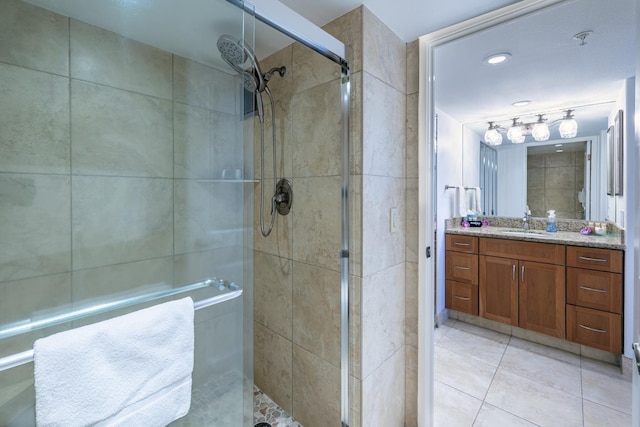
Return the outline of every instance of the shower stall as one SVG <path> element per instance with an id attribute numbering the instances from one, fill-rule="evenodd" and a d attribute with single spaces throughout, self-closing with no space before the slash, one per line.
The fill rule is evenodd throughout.
<path id="1" fill-rule="evenodd" d="M 0 405 L 0 426 L 35 426 L 33 359 L 34 340 L 189 295 L 195 307 L 195 347 L 191 411 L 174 425 L 253 426 L 254 353 L 260 367 L 267 358 L 263 331 L 254 335 L 254 327 L 274 330 L 340 374 L 338 395 L 322 396 L 348 426 L 348 207 L 348 66 L 343 56 L 256 11 L 250 4 L 232 0 L 184 0 L 177 9 L 171 0 L 149 2 L 56 0 L 0 0 Z M 280 332 L 272 309 L 280 303 L 270 288 L 286 269 L 288 275 L 279 287 L 302 280 L 312 289 L 314 271 L 339 291 L 330 311 L 337 329 L 329 338 L 339 354 L 319 355 L 309 343 L 314 331 Z M 221 54 L 217 40 L 232 40 L 253 56 L 256 31 L 277 31 L 295 43 L 283 50 L 304 49 L 310 64 L 320 61 L 329 72 L 322 82 L 296 79 L 307 65 L 282 59 L 281 51 L 263 62 L 250 55 L 235 63 Z M 278 404 L 296 416 L 290 396 L 296 388 L 293 379 L 288 391 L 279 396 L 282 380 L 261 368 L 255 375 Z M 306 295 L 289 288 L 289 297 L 298 301 L 297 311 L 328 303 L 312 292 Z M 326 109 L 312 117 L 317 98 Z M 263 92 L 275 102 L 260 102 Z M 337 212 L 323 208 L 328 199 Z M 275 213 L 286 205 L 288 216 Z M 298 271 L 300 279 L 292 279 L 291 270 Z M 313 314 L 300 323 L 314 322 Z M 290 189 L 278 182 L 285 177 Z M 325 144 L 321 135 L 331 133 Z"/>

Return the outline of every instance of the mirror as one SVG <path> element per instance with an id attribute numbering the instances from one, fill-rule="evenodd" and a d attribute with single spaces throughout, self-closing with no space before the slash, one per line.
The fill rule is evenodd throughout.
<path id="1" fill-rule="evenodd" d="M 447 185 L 482 188 L 484 215 L 521 216 L 528 204 L 534 216 L 544 217 L 548 209 L 556 209 L 559 218 L 614 220 L 616 197 L 607 196 L 607 130 L 621 106 L 628 80 L 635 75 L 635 21 L 633 0 L 620 0 L 614 8 L 599 0 L 575 0 L 557 3 L 540 10 L 434 47 L 434 94 L 438 125 L 437 178 L 439 200 L 450 196 L 442 189 Z M 495 150 L 497 173 L 495 193 L 490 190 L 481 174 L 481 146 L 490 123 L 498 127 L 503 142 L 482 151 Z M 568 109 L 579 125 L 576 137 L 562 138 L 557 130 Z M 549 126 L 550 136 L 546 141 L 535 141 L 530 129 L 541 116 Z M 512 143 L 506 135 L 515 118 L 526 134 L 524 143 Z M 494 65 L 487 64 L 487 58 L 496 53 L 508 53 L 506 62 Z M 448 215 L 439 208 L 439 213 L 445 217 L 459 216 L 450 211 Z M 516 101 L 530 101 L 525 106 L 514 106 Z"/>

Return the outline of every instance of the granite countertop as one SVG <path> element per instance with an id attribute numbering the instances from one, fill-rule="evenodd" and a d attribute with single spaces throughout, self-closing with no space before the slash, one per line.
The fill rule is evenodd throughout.
<path id="1" fill-rule="evenodd" d="M 553 233 L 549 233 L 544 230 L 536 229 L 531 229 L 532 235 L 510 234 L 507 231 L 524 232 L 523 228 L 487 226 L 485 227 L 463 227 L 459 225 L 448 225 L 445 232 L 449 234 L 458 234 L 483 237 L 547 243 L 571 245 L 598 248 L 625 250 L 625 245 L 621 234 L 589 235 L 583 235 L 576 231 L 560 231 Z"/>

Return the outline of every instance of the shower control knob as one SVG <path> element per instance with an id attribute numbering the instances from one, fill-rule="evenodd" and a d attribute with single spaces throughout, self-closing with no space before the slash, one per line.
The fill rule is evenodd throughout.
<path id="1" fill-rule="evenodd" d="M 293 192 L 291 184 L 288 180 L 283 178 L 278 183 L 276 187 L 276 192 L 274 196 L 274 200 L 278 213 L 282 215 L 287 215 L 290 211 L 293 200 Z"/>

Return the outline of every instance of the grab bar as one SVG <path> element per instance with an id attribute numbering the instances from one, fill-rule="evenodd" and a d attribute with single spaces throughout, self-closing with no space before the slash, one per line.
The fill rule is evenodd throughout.
<path id="1" fill-rule="evenodd" d="M 175 288 L 166 289 L 138 296 L 127 298 L 121 300 L 99 304 L 61 314 L 49 316 L 43 319 L 34 321 L 30 319 L 8 324 L 6 328 L 0 330 L 0 340 L 36 330 L 45 328 L 99 314 L 130 306 L 155 300 L 207 287 L 215 286 L 221 291 L 226 289 L 235 290 L 240 288 L 235 283 L 215 278 Z"/>
<path id="2" fill-rule="evenodd" d="M 0 372 L 19 366 L 32 362 L 35 350 L 31 349 L 18 353 L 0 358 Z M 194 310 L 199 310 L 205 308 L 227 301 L 234 299 L 242 295 L 243 291 L 241 288 L 233 291 L 205 299 L 194 302 Z M 169 294 L 164 295 L 174 295 L 182 292 L 176 292 Z M 207 279 L 207 281 L 198 283 L 200 284 L 212 281 Z M 144 301 L 149 301 L 149 299 L 145 299 Z M 190 285 L 188 286 L 193 286 L 198 284 Z M 211 284 L 205 285 L 210 286 Z M 157 299 L 157 297 L 152 299 Z"/>

